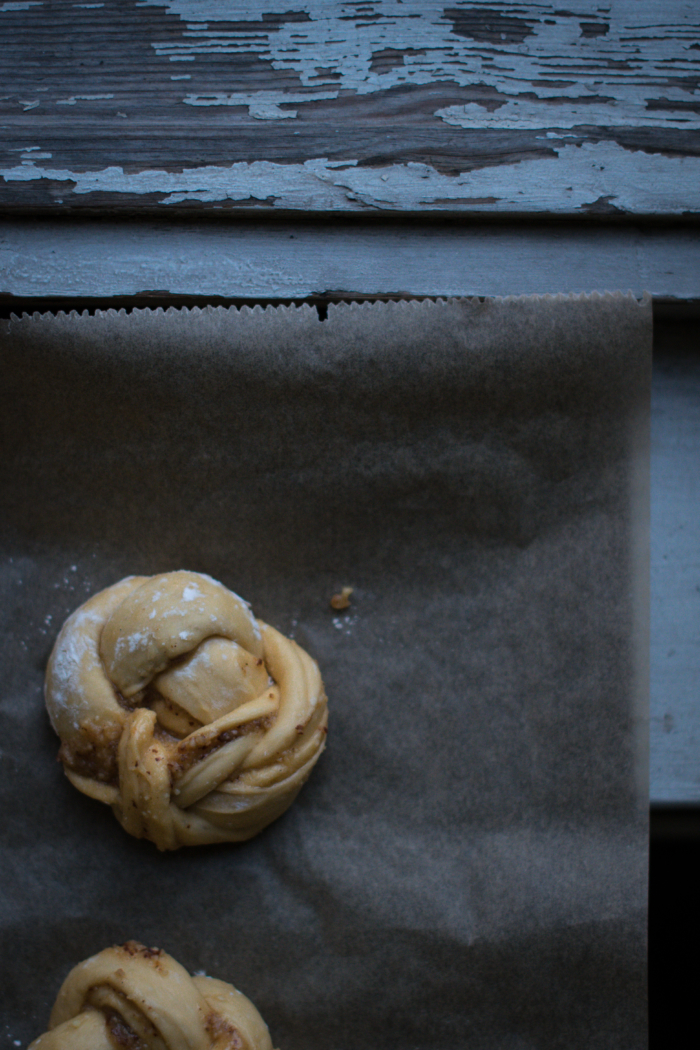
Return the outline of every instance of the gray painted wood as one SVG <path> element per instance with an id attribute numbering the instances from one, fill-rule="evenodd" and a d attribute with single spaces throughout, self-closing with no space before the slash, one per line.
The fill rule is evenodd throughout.
<path id="1" fill-rule="evenodd" d="M 658 804 L 700 803 L 700 322 L 656 325 L 655 340 L 656 356 L 652 396 L 651 636 L 651 799 Z"/>
<path id="2" fill-rule="evenodd" d="M 378 296 L 405 294 L 415 296 L 496 295 L 617 290 L 652 293 L 657 300 L 700 301 L 700 232 L 676 226 L 586 227 L 579 224 L 499 226 L 449 222 L 403 224 L 353 221 L 317 222 L 299 221 L 203 223 L 166 223 L 0 220 L 0 295 L 22 297 L 116 298 L 158 293 L 168 296 L 213 296 L 234 299 L 293 299 L 327 295 Z"/>
<path id="3" fill-rule="evenodd" d="M 690 0 L 579 0 L 572 10 L 551 2 L 385 0 L 337 3 L 320 0 L 106 0 L 97 4 L 66 0 L 0 1 L 0 35 L 3 69 L 0 103 L 0 208 L 60 212 L 282 210 L 329 212 L 446 212 L 613 217 L 700 214 L 700 12 Z"/>

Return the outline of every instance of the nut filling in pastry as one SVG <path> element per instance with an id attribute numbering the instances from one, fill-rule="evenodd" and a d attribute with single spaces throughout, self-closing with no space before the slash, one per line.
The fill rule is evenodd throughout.
<path id="1" fill-rule="evenodd" d="M 76 966 L 70 973 L 61 988 L 51 1014 L 48 1031 L 31 1044 L 29 1050 L 273 1050 L 268 1029 L 254 1005 L 230 984 L 205 976 L 191 976 L 179 963 L 160 949 L 149 949 L 133 940 L 121 946 L 109 948 Z"/>
<path id="2" fill-rule="evenodd" d="M 45 697 L 52 724 L 62 742 L 59 755 L 69 780 L 82 792 L 111 806 L 126 832 L 149 839 L 162 851 L 185 845 L 244 840 L 258 833 L 290 806 L 324 748 L 328 706 L 317 664 L 303 649 L 268 625 L 254 618 L 247 603 L 207 575 L 181 571 L 150 577 L 129 577 L 92 597 L 68 618 L 57 639 L 47 667 Z"/>

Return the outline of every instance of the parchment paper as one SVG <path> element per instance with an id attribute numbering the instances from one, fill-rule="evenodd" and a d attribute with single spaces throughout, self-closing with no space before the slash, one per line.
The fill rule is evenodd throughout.
<path id="1" fill-rule="evenodd" d="M 312 308 L 170 311 L 44 316 L 3 323 L 2 602 L 2 937 L 4 1045 L 23 1045 L 44 1030 L 57 988 L 72 965 L 108 945 L 131 938 L 162 947 L 188 967 L 232 982 L 254 999 L 281 1050 L 511 1050 L 639 1048 L 645 1046 L 646 814 L 648 420 L 651 310 L 628 296 L 593 296 L 333 306 L 323 322 Z M 80 795 L 63 776 L 42 699 L 44 665 L 63 618 L 90 594 L 122 577 L 181 568 L 207 572 L 250 600 L 257 615 L 299 640 L 320 662 L 330 702 L 328 749 L 290 812 L 249 844 L 160 853 L 123 832 L 107 808 Z M 343 584 L 354 587 L 351 609 L 333 613 L 328 600 Z"/>

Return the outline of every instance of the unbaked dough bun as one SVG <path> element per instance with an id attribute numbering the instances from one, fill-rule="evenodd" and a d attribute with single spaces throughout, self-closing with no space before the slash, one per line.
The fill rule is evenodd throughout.
<path id="1" fill-rule="evenodd" d="M 245 840 L 258 833 L 290 806 L 324 748 L 328 705 L 317 664 L 301 647 L 252 615 L 249 604 L 207 575 L 181 571 L 150 577 L 129 577 L 93 596 L 67 619 L 58 637 L 47 667 L 45 695 L 51 722 L 62 742 L 59 755 L 69 780 L 82 792 L 111 806 L 124 829 L 135 836 L 149 838 L 162 851 L 186 845 Z"/>
<path id="2" fill-rule="evenodd" d="M 230 984 L 205 976 L 191 977 L 185 969 L 165 952 L 130 941 L 122 946 L 109 948 L 81 963 L 72 970 L 61 987 L 50 1017 L 48 1032 L 38 1037 L 28 1050 L 273 1050 L 267 1027 L 253 1004 Z"/>

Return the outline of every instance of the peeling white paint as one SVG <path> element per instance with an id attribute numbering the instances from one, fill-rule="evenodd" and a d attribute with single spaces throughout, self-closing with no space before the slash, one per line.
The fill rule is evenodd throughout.
<path id="1" fill-rule="evenodd" d="M 690 112 L 683 113 L 662 109 L 650 111 L 644 106 L 627 102 L 623 107 L 616 101 L 609 104 L 589 103 L 565 105 L 543 101 L 534 106 L 530 100 L 511 99 L 502 106 L 492 112 L 477 103 L 453 105 L 436 110 L 435 114 L 448 124 L 468 129 L 483 128 L 511 130 L 524 129 L 570 128 L 584 126 L 625 127 L 631 125 L 638 127 L 675 127 L 686 130 L 700 128 L 700 103 L 697 114 Z"/>
<path id="2" fill-rule="evenodd" d="M 29 161 L 11 168 L 0 169 L 0 176 L 7 182 L 25 182 L 42 179 L 75 183 L 72 192 L 78 195 L 100 192 L 162 195 L 164 205 L 187 202 L 264 201 L 274 207 L 319 211 L 377 209 L 400 210 L 454 209 L 495 213 L 506 211 L 574 213 L 603 199 L 618 208 L 638 213 L 681 214 L 688 210 L 700 211 L 700 158 L 667 156 L 627 150 L 612 142 L 572 144 L 550 140 L 554 156 L 475 170 L 454 176 L 445 175 L 426 164 L 410 163 L 374 168 L 319 158 L 288 165 L 262 161 L 221 166 L 211 165 L 179 172 L 149 171 L 126 173 L 118 166 L 88 173 L 42 167 Z"/>
<path id="3" fill-rule="evenodd" d="M 478 106 L 447 107 L 438 114 L 449 123 L 465 127 L 570 127 L 583 123 L 661 127 L 697 127 L 699 115 L 682 107 L 700 102 L 696 79 L 700 72 L 700 54 L 692 48 L 700 33 L 697 7 L 690 3 L 669 5 L 665 0 L 617 0 L 609 9 L 592 0 L 577 2 L 574 11 L 562 10 L 554 3 L 489 4 L 491 25 L 502 19 L 505 39 L 483 39 L 471 37 L 477 5 L 471 4 L 450 8 L 433 0 L 374 0 L 362 5 L 314 0 L 296 0 L 292 11 L 308 15 L 307 21 L 262 20 L 286 10 L 279 0 L 258 0 L 253 8 L 241 0 L 165 0 L 167 10 L 183 21 L 182 39 L 153 43 L 157 53 L 172 60 L 194 60 L 197 56 L 252 53 L 276 70 L 295 74 L 303 87 L 326 85 L 363 95 L 403 85 L 419 86 L 437 82 L 490 88 L 502 95 L 507 109 L 499 118 Z M 447 10 L 472 18 L 472 26 L 448 18 Z M 662 109 L 648 109 L 658 98 L 666 101 Z M 163 0 L 146 0 L 146 4 L 163 5 Z M 222 23 L 239 23 L 234 32 Z M 511 28 L 521 25 L 522 40 Z M 383 50 L 389 61 L 377 61 Z"/>
<path id="4" fill-rule="evenodd" d="M 72 96 L 69 98 L 56 100 L 56 105 L 74 105 L 78 102 L 83 101 L 109 100 L 115 98 L 114 94 L 95 94 L 91 95 L 80 95 Z"/>
<path id="5" fill-rule="evenodd" d="M 43 6 L 43 0 L 9 0 L 9 2 L 0 3 L 0 13 L 19 11 L 23 11 L 38 6 Z"/>
<path id="6" fill-rule="evenodd" d="M 40 105 L 40 100 L 17 100 L 22 107 L 24 112 L 34 109 Z"/>
<path id="7" fill-rule="evenodd" d="M 250 116 L 257 119 L 278 119 L 293 118 L 297 116 L 297 110 L 282 110 L 279 105 L 318 100 L 330 100 L 338 97 L 338 92 L 318 92 L 294 93 L 279 91 L 257 91 L 246 93 L 217 93 L 209 95 L 189 95 L 182 99 L 184 103 L 193 106 L 246 106 Z"/>

